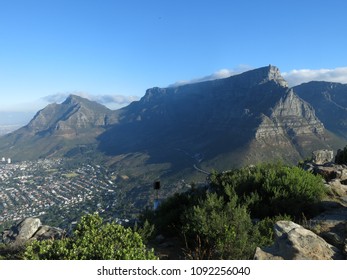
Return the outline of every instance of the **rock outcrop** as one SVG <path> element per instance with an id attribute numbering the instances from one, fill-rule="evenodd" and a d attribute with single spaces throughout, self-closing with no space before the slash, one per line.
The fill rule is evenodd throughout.
<path id="1" fill-rule="evenodd" d="M 2 234 L 2 239 L 3 243 L 12 245 L 14 247 L 23 245 L 27 242 L 31 240 L 60 239 L 65 233 L 63 229 L 47 226 L 42 224 L 39 218 L 34 217 L 26 218 L 15 225 L 8 230 L 5 230 Z"/>
<path id="2" fill-rule="evenodd" d="M 8 231 L 5 231 L 2 238 L 5 244 L 6 243 L 14 243 L 19 245 L 24 243 L 32 237 L 37 231 L 40 227 L 41 223 L 40 219 L 34 217 L 30 217 L 23 220 L 13 227 Z"/>
<path id="3" fill-rule="evenodd" d="M 347 180 L 347 166 L 343 164 L 336 164 L 333 162 L 326 162 L 323 164 L 316 164 L 313 159 L 313 161 L 309 162 L 305 162 L 303 166 L 304 169 L 315 174 L 319 174 L 320 175 L 324 178 L 327 183 L 334 179 L 341 180 L 339 181 L 343 182 Z"/>
<path id="4" fill-rule="evenodd" d="M 276 239 L 274 245 L 266 248 L 257 248 L 254 259 L 261 260 L 273 260 L 277 259 L 282 260 L 337 260 L 345 259 L 345 256 L 334 246 L 329 244 L 325 240 L 314 233 L 295 223 L 290 221 L 278 221 L 275 225 L 275 231 Z"/>
<path id="5" fill-rule="evenodd" d="M 323 164 L 332 162 L 334 158 L 334 154 L 333 151 L 329 150 L 317 150 L 312 153 L 312 159 L 313 163 L 317 164 L 318 165 L 323 165 Z"/>
<path id="6" fill-rule="evenodd" d="M 298 97 L 292 90 L 288 90 L 288 92 L 281 97 L 272 109 L 270 114 L 263 113 L 262 117 L 262 121 L 258 128 L 257 128 L 255 137 L 262 147 L 271 146 L 275 149 L 281 148 L 281 147 L 288 151 L 292 149 L 292 154 L 297 154 L 297 159 L 304 155 L 309 146 L 317 146 L 322 145 L 325 134 L 325 130 L 324 126 L 316 116 L 314 110 L 309 104 Z"/>
<path id="7" fill-rule="evenodd" d="M 315 174 L 321 175 L 325 181 L 326 187 L 329 193 L 329 199 L 321 203 L 322 213 L 306 222 L 304 227 L 289 221 L 281 221 L 276 223 L 275 228 L 275 233 L 276 239 L 274 245 L 264 248 L 257 248 L 254 259 L 319 259 L 323 260 L 328 259 L 347 259 L 347 184 L 347 166 L 333 163 L 333 152 L 328 150 L 321 150 L 313 152 L 312 160 L 303 164 L 303 168 Z"/>

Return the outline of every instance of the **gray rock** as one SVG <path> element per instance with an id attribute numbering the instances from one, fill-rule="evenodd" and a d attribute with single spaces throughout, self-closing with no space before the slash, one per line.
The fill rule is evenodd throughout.
<path id="1" fill-rule="evenodd" d="M 61 229 L 44 225 L 42 225 L 40 219 L 34 217 L 26 218 L 14 226 L 9 230 L 3 231 L 2 237 L 3 243 L 13 245 L 14 247 L 24 245 L 27 241 L 35 239 L 39 240 L 50 239 L 59 239 L 63 237 L 65 232 Z"/>
<path id="2" fill-rule="evenodd" d="M 268 149 L 273 158 L 279 157 L 274 150 L 281 149 L 286 151 L 285 159 L 289 161 L 297 162 L 301 157 L 298 149 L 292 150 L 293 144 L 292 140 L 305 138 L 305 141 L 298 141 L 302 147 L 301 149 L 305 150 L 307 145 L 320 145 L 319 143 L 322 136 L 324 139 L 324 126 L 316 116 L 314 111 L 309 104 L 300 99 L 292 90 L 287 90 L 286 94 L 281 97 L 272 109 L 270 114 L 262 114 L 260 119 L 261 121 L 256 131 L 255 136 L 256 141 L 259 150 L 263 149 L 268 146 L 276 147 L 276 149 Z"/>
<path id="3" fill-rule="evenodd" d="M 317 234 L 323 238 L 330 244 L 334 245 L 342 251 L 344 251 L 344 247 L 347 236 L 347 208 L 340 205 L 340 208 L 333 209 L 324 212 L 308 221 L 311 226 L 312 230 L 314 230 Z"/>
<path id="4" fill-rule="evenodd" d="M 312 157 L 313 163 L 320 165 L 322 165 L 326 163 L 332 162 L 334 157 L 333 151 L 329 150 L 317 150 L 312 153 Z"/>
<path id="5" fill-rule="evenodd" d="M 330 232 L 323 232 L 320 236 L 330 244 L 338 248 L 343 248 L 344 244 L 344 239 L 343 241 L 342 236 L 337 233 L 330 231 L 332 232 L 328 231 Z"/>
<path id="6" fill-rule="evenodd" d="M 31 238 L 32 239 L 40 240 L 53 239 L 60 239 L 64 236 L 65 232 L 65 231 L 59 228 L 43 225 L 38 230 Z"/>
<path id="7" fill-rule="evenodd" d="M 266 248 L 257 248 L 254 259 L 263 260 L 281 259 L 286 260 L 321 260 L 342 259 L 346 259 L 343 255 L 335 246 L 328 244 L 325 240 L 314 233 L 291 221 L 280 221 L 275 224 L 276 241 L 274 245 Z"/>
<path id="8" fill-rule="evenodd" d="M 307 170 L 311 169 L 314 174 L 318 174 L 320 175 L 328 182 L 334 179 L 339 179 L 344 184 L 346 179 L 347 181 L 347 168 L 345 165 L 341 165 L 330 163 L 329 164 L 319 165 L 314 164 L 312 165 L 308 165 L 308 164 L 303 168 Z"/>
<path id="9" fill-rule="evenodd" d="M 340 183 L 342 182 L 338 179 L 334 179 L 329 182 L 328 183 L 329 187 L 330 185 L 330 190 L 336 195 L 340 197 L 343 197 L 347 195 L 347 186 L 343 184 Z"/>
<path id="10" fill-rule="evenodd" d="M 21 245 L 23 244 L 32 237 L 39 228 L 41 226 L 41 222 L 40 219 L 34 217 L 30 217 L 23 220 L 9 230 L 4 232 L 3 235 L 3 239 L 4 243 L 8 243 L 6 244 L 12 243 L 16 245 Z"/>

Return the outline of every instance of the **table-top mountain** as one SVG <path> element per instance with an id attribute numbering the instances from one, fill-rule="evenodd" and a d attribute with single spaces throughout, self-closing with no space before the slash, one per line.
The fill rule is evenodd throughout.
<path id="1" fill-rule="evenodd" d="M 341 138 L 347 135 L 340 132 L 338 137 L 325 128 L 337 133 L 347 119 L 347 115 L 340 119 L 336 129 L 333 125 L 332 115 L 324 117 L 328 113 L 316 106 L 323 103 L 339 104 L 339 100 L 328 97 L 320 102 L 313 97 L 317 91 L 316 86 L 312 90 L 309 84 L 290 89 L 277 67 L 270 65 L 227 78 L 174 87 L 148 89 L 141 99 L 121 109 L 113 111 L 95 102 L 73 95 L 61 104 L 52 104 L 37 113 L 30 123 L 16 131 L 0 138 L 0 153 L 15 160 L 21 160 L 54 156 L 73 156 L 87 151 L 104 155 L 115 169 L 138 167 L 144 170 L 149 166 L 153 167 L 157 176 L 177 173 L 200 168 L 209 171 L 213 169 L 221 170 L 267 160 L 283 160 L 289 162 L 295 162 L 308 155 L 314 150 L 328 148 L 337 150 L 342 144 Z M 340 94 L 347 91 L 343 86 Z M 337 110 L 344 111 L 339 106 Z M 295 93 L 299 91 L 300 97 Z"/>

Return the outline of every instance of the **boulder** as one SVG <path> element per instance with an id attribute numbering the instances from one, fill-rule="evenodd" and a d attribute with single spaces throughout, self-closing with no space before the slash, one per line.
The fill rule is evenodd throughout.
<path id="1" fill-rule="evenodd" d="M 332 162 L 334 157 L 333 152 L 334 151 L 328 150 L 317 150 L 312 153 L 312 159 L 313 163 L 320 165 L 322 165 L 326 163 Z"/>
<path id="2" fill-rule="evenodd" d="M 340 180 L 338 179 L 334 179 L 330 181 L 329 180 L 328 184 L 330 188 L 330 189 L 336 196 L 341 197 L 347 196 L 347 185 L 342 184 Z"/>
<path id="3" fill-rule="evenodd" d="M 3 243 L 13 245 L 14 247 L 24 245 L 27 241 L 35 239 L 39 240 L 50 239 L 58 239 L 63 237 L 64 231 L 61 229 L 44 225 L 42 225 L 40 219 L 35 217 L 26 218 L 15 225 L 8 230 L 5 230 L 2 235 L 2 239 Z"/>
<path id="4" fill-rule="evenodd" d="M 274 245 L 264 248 L 257 248 L 255 254 L 254 259 L 261 260 L 272 260 L 276 259 L 287 260 L 321 260 L 346 259 L 343 255 L 335 246 L 328 244 L 325 240 L 314 233 L 295 223 L 290 221 L 278 221 L 274 226 L 276 239 Z"/>
<path id="5" fill-rule="evenodd" d="M 65 232 L 65 231 L 59 228 L 43 225 L 38 230 L 31 238 L 32 239 L 40 240 L 53 239 L 60 239 L 64 236 Z"/>
<path id="6" fill-rule="evenodd" d="M 345 246 L 347 238 L 347 208 L 342 206 L 342 207 L 326 211 L 315 217 L 309 220 L 308 223 L 312 229 L 320 236 L 325 239 L 328 243 L 333 245 L 338 248 L 342 251 L 345 251 Z"/>
<path id="7" fill-rule="evenodd" d="M 305 169 L 311 171 L 315 174 L 318 174 L 322 176 L 327 182 L 334 179 L 338 179 L 342 181 L 344 183 L 345 180 L 347 180 L 347 167 L 344 165 L 340 165 L 329 163 L 331 164 L 319 165 L 314 165 L 308 168 Z"/>
<path id="8" fill-rule="evenodd" d="M 9 230 L 4 232 L 2 238 L 4 242 L 8 244 L 12 243 L 16 245 L 21 245 L 23 244 L 32 237 L 39 228 L 41 226 L 41 222 L 40 219 L 33 217 L 28 217 L 30 218 L 26 218 L 13 227 Z"/>

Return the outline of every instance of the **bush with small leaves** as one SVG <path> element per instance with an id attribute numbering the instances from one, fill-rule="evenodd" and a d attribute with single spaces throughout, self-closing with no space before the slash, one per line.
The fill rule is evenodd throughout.
<path id="1" fill-rule="evenodd" d="M 81 220 L 76 229 L 71 237 L 58 240 L 34 241 L 28 245 L 24 254 L 25 259 L 67 260 L 144 260 L 149 259 L 153 260 L 157 258 L 152 250 L 147 250 L 143 243 L 140 235 L 129 228 L 125 228 L 119 224 L 113 223 L 103 223 L 102 219 L 97 215 L 85 215 Z"/>
<path id="2" fill-rule="evenodd" d="M 205 200 L 201 200 L 198 204 L 184 214 L 185 225 L 182 229 L 185 236 L 186 236 L 188 257 L 194 259 L 247 259 L 252 258 L 253 254 L 258 242 L 255 238 L 258 235 L 254 228 L 250 217 L 246 207 L 238 205 L 236 197 L 230 198 L 230 201 L 225 201 L 224 198 L 214 193 L 208 193 Z"/>
<path id="3" fill-rule="evenodd" d="M 299 219 L 303 214 L 307 217 L 317 214 L 317 205 L 322 198 L 327 194 L 321 177 L 315 175 L 296 166 L 286 166 L 280 163 L 272 164 L 267 163 L 254 166 L 248 167 L 219 174 L 214 174 L 211 178 L 211 183 L 215 189 L 225 193 L 236 192 L 240 200 L 240 203 L 247 206 L 251 213 L 252 218 L 259 218 L 272 217 L 278 215 L 288 215 Z"/>

